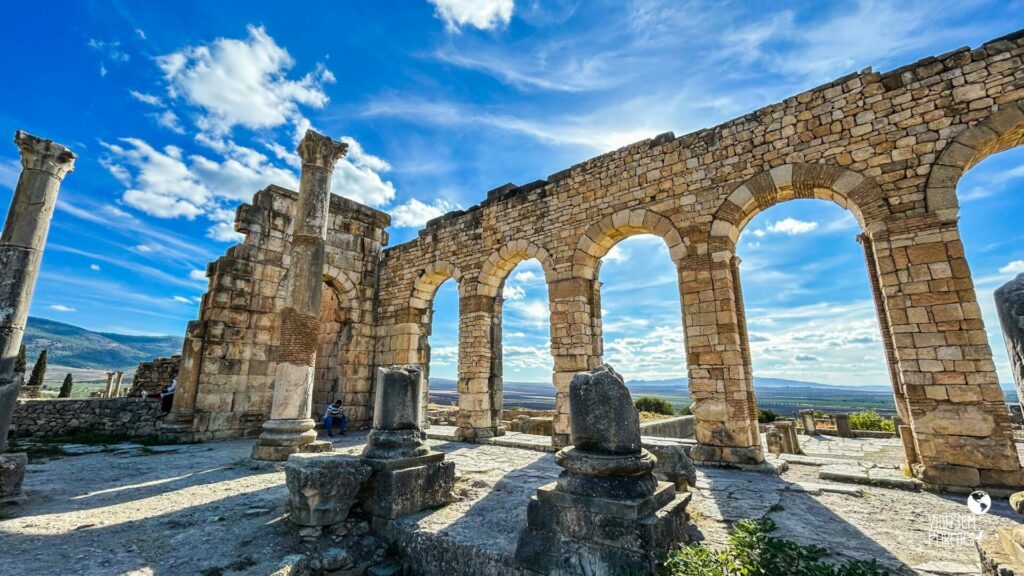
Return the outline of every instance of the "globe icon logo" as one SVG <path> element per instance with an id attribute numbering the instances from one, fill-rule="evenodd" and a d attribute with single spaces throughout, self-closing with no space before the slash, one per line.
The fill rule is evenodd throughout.
<path id="1" fill-rule="evenodd" d="M 987 513 L 991 507 L 991 498 L 985 491 L 975 491 L 968 496 L 967 501 L 968 508 L 973 514 L 980 515 Z"/>

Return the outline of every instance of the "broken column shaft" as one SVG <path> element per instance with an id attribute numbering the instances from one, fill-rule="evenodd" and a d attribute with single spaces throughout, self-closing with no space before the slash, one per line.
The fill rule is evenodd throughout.
<path id="1" fill-rule="evenodd" d="M 16 187 L 6 222 L 0 240 L 0 343 L 0 451 L 6 448 L 6 439 L 22 376 L 15 373 L 15 367 L 49 228 L 61 182 L 73 169 L 76 156 L 64 146 L 18 131 L 13 138 L 20 151 L 23 169 Z"/>
<path id="2" fill-rule="evenodd" d="M 291 454 L 304 451 L 316 440 L 315 421 L 310 418 L 316 354 L 317 350 L 325 248 L 331 181 L 335 163 L 347 150 L 348 146 L 308 129 L 296 152 L 303 160 L 292 236 L 285 302 L 280 314 L 281 341 L 279 346 L 270 420 L 265 422 L 259 439 L 252 452 L 252 458 L 259 460 L 283 461 Z"/>

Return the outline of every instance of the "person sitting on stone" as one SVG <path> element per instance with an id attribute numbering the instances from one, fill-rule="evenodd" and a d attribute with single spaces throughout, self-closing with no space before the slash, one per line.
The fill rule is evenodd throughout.
<path id="1" fill-rule="evenodd" d="M 348 421 L 348 417 L 342 412 L 342 401 L 338 399 L 328 406 L 324 416 L 324 423 L 329 437 L 333 437 L 333 429 L 336 422 L 338 426 L 340 435 L 344 437 Z"/>
<path id="2" fill-rule="evenodd" d="M 161 403 L 161 409 L 164 415 L 170 412 L 173 404 L 173 399 L 176 387 L 176 378 L 174 378 L 169 386 L 160 393 Z"/>

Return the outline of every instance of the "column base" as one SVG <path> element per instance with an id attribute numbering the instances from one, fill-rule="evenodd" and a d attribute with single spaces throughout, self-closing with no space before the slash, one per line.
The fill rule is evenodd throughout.
<path id="1" fill-rule="evenodd" d="M 729 466 L 758 466 L 765 462 L 762 446 L 738 447 L 718 446 L 703 444 L 698 444 L 690 450 L 690 456 L 694 463 L 700 465 Z"/>
<path id="2" fill-rule="evenodd" d="M 929 465 L 913 464 L 911 467 L 914 477 L 922 481 L 924 490 L 936 492 L 969 493 L 979 489 L 983 490 L 995 497 L 1006 497 L 1024 488 L 1024 471 L 1020 470 L 1010 471 L 981 469 L 965 466 L 942 464 L 933 464 Z"/>
<path id="3" fill-rule="evenodd" d="M 262 432 L 252 450 L 251 459 L 265 461 L 285 461 L 291 454 L 317 452 L 329 452 L 334 449 L 329 441 L 316 441 L 315 420 L 307 419 L 279 419 L 269 420 L 263 423 Z"/>
<path id="4" fill-rule="evenodd" d="M 476 428 L 460 427 L 456 428 L 455 435 L 457 438 L 469 441 L 491 438 L 503 435 L 505 430 L 496 427 Z"/>
<path id="5" fill-rule="evenodd" d="M 561 492 L 554 483 L 541 487 L 529 503 L 527 511 L 528 526 L 520 534 L 515 555 L 517 563 L 543 574 L 577 574 L 581 566 L 589 566 L 595 574 L 641 573 L 654 575 L 659 558 L 678 544 L 688 542 L 686 509 L 693 494 L 676 494 L 671 483 L 660 483 L 653 496 L 637 499 L 587 497 Z"/>
<path id="6" fill-rule="evenodd" d="M 445 461 L 443 453 L 431 452 L 425 455 L 395 460 L 363 458 L 362 462 L 374 471 L 365 485 L 360 499 L 364 510 L 376 517 L 390 520 L 416 513 L 422 510 L 443 506 L 458 500 L 454 494 L 455 472 L 454 463 Z"/>
<path id="7" fill-rule="evenodd" d="M 570 434 L 554 433 L 556 434 L 552 434 L 551 441 L 552 446 L 558 448 L 563 448 L 571 445 L 571 439 Z"/>

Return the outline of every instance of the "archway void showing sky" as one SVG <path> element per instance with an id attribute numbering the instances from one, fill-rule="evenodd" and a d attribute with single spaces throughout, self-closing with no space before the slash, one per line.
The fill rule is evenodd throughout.
<path id="1" fill-rule="evenodd" d="M 409 0 L 401 3 L 339 2 L 300 7 L 285 3 L 218 2 L 132 3 L 85 0 L 62 4 L 57 14 L 24 2 L 8 5 L 0 22 L 0 67 L 8 81 L 0 92 L 0 136 L 21 129 L 68 145 L 80 158 L 62 189 L 31 313 L 99 331 L 144 334 L 183 334 L 205 287 L 204 267 L 239 239 L 232 226 L 235 208 L 269 183 L 295 188 L 299 166 L 293 149 L 309 126 L 350 143 L 350 154 L 336 167 L 333 191 L 393 215 L 392 244 L 409 241 L 429 218 L 482 201 L 488 190 L 507 182 L 528 183 L 615 148 L 671 130 L 679 135 L 715 125 L 868 66 L 881 71 L 1007 34 L 1024 21 L 1024 3 L 995 0 L 948 3 L 939 11 L 931 1 L 771 2 L 681 2 L 673 0 Z M 751 223 L 740 243 L 756 373 L 832 383 L 886 383 L 855 226 L 837 206 L 795 201 L 767 210 Z M 606 349 L 610 361 L 634 363 L 643 378 L 684 373 L 675 271 L 658 241 L 640 238 L 619 245 L 620 260 L 603 266 Z M 1002 379 L 1009 382 L 1005 353 L 992 310 L 990 291 L 1024 267 L 1018 222 L 1023 154 L 1007 151 L 973 168 L 961 183 L 963 236 Z M 538 269 L 526 262 L 512 274 L 536 272 L 536 278 L 508 282 L 519 290 L 506 301 L 506 380 L 550 381 L 547 310 Z M 9 139 L 0 148 L 0 205 L 7 206 L 20 169 L 17 151 Z M 435 360 L 455 333 L 435 319 Z"/>

